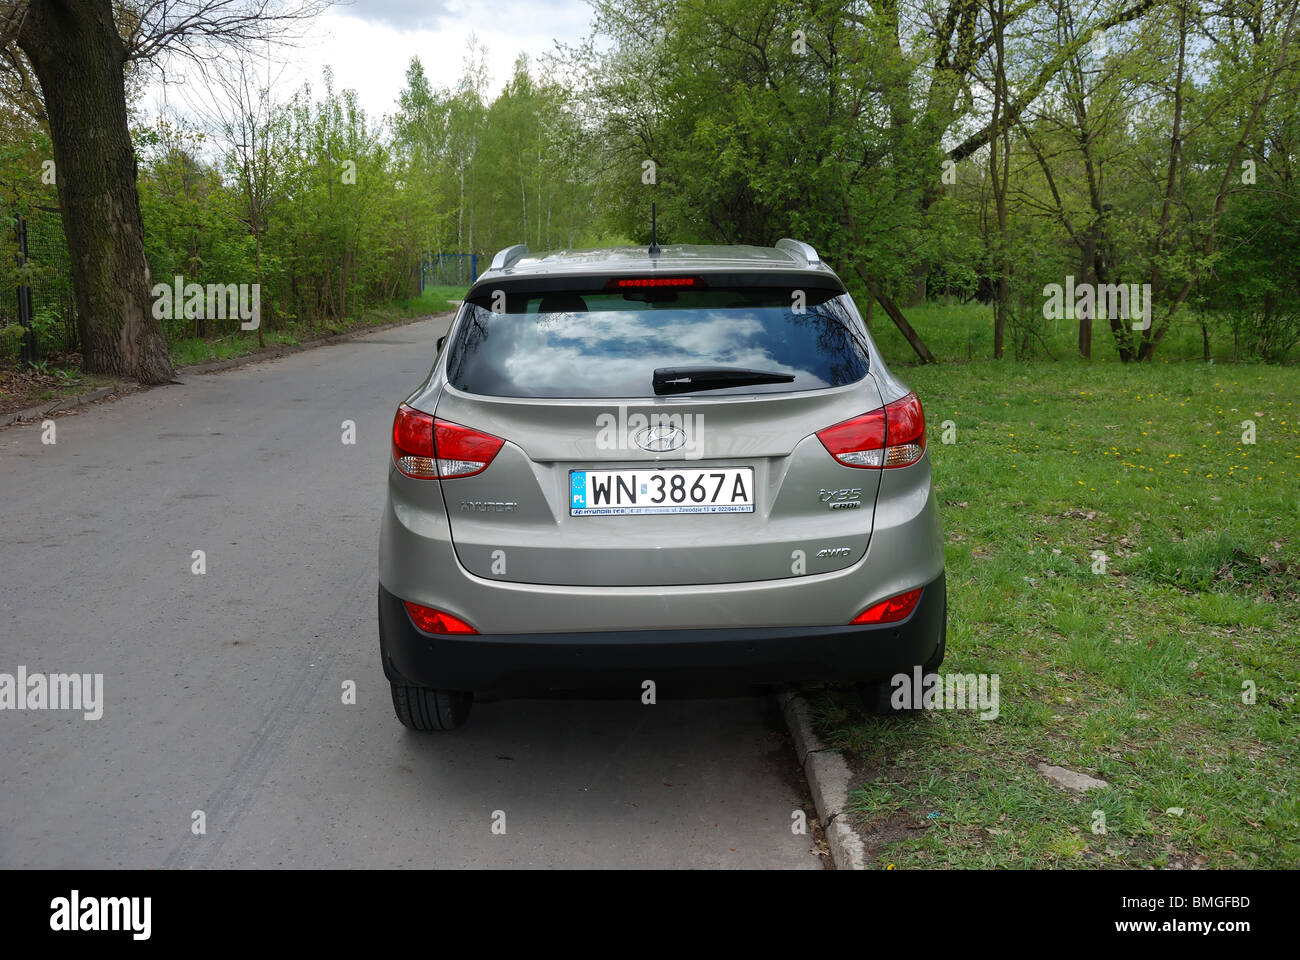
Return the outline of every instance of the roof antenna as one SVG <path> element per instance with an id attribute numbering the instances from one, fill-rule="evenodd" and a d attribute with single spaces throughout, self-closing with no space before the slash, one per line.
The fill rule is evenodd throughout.
<path id="1" fill-rule="evenodd" d="M 652 201 L 652 238 L 648 253 L 651 258 L 660 256 L 661 250 L 657 242 L 657 213 L 656 204 Z"/>

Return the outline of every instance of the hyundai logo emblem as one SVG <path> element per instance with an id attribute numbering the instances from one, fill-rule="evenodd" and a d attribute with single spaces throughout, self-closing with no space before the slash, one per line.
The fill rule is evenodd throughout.
<path id="1" fill-rule="evenodd" d="M 635 433 L 632 438 L 633 442 L 642 449 L 654 453 L 663 453 L 678 449 L 685 445 L 687 441 L 687 435 L 681 428 L 666 424 L 657 424 L 642 429 Z"/>

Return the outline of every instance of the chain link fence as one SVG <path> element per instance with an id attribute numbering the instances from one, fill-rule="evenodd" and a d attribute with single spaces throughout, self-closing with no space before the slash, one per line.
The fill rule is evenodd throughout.
<path id="1" fill-rule="evenodd" d="M 428 286 L 452 286 L 469 287 L 477 278 L 478 255 L 474 253 L 440 253 L 426 255 L 423 261 L 421 271 L 421 294 Z"/>
<path id="2" fill-rule="evenodd" d="M 0 303 L 0 360 L 11 361 L 26 354 L 26 341 L 34 348 L 34 355 L 25 358 L 36 359 L 54 354 L 75 352 L 80 348 L 69 258 L 60 216 L 56 213 L 39 210 L 24 214 L 8 209 L 0 214 L 0 224 L 7 225 L 0 246 L 8 278 Z M 20 303 L 28 290 L 29 318 Z M 30 321 L 30 342 L 25 330 L 14 330 Z M 26 253 L 22 252 L 24 230 Z"/>

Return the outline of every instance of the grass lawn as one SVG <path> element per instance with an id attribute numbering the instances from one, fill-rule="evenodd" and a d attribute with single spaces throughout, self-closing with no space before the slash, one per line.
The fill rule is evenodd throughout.
<path id="1" fill-rule="evenodd" d="M 939 362 L 966 362 L 992 357 L 993 325 L 991 308 L 975 302 L 965 304 L 932 302 L 921 306 L 903 308 L 903 312 Z M 1202 361 L 1204 349 L 1199 315 L 1185 310 L 1178 315 L 1157 349 L 1157 362 Z M 1042 342 L 1035 341 L 1038 356 L 1048 360 L 1071 361 L 1077 354 L 1077 320 L 1043 320 Z M 915 363 L 918 359 L 911 347 L 884 313 L 877 307 L 870 322 L 872 335 L 890 363 Z M 1211 357 L 1217 362 L 1235 362 L 1246 357 L 1239 353 L 1229 326 L 1223 319 L 1212 315 L 1207 318 L 1210 325 Z M 1106 322 L 1098 321 L 1093 325 L 1092 354 L 1094 362 L 1118 362 L 1114 338 Z M 1006 355 L 1014 356 L 1013 333 L 1009 328 L 1006 335 Z M 1290 362 L 1300 362 L 1300 345 L 1293 347 L 1287 357 Z M 865 310 L 866 298 L 858 298 L 858 306 Z"/>
<path id="2" fill-rule="evenodd" d="M 947 547 L 950 639 L 942 672 L 1000 676 L 1000 717 L 985 721 L 972 711 L 931 711 L 904 718 L 865 716 L 849 692 L 827 691 L 814 700 L 821 733 L 843 751 L 857 777 L 853 816 L 867 838 L 871 865 L 906 867 L 1296 867 L 1300 862 L 1300 714 L 1296 704 L 1300 643 L 1300 368 L 1178 362 L 1125 366 L 1115 362 L 962 362 L 909 368 L 892 348 L 893 366 L 922 397 Z M 1109 787 L 1077 795 L 1053 784 L 1034 768 L 1042 761 L 1101 778 Z M 923 337 L 943 341 L 932 323 L 916 323 Z M 1094 573 L 1094 550 L 1107 555 L 1106 573 Z M 944 420 L 956 426 L 955 443 L 942 443 Z M 1255 444 L 1242 442 L 1245 420 L 1255 423 Z"/>

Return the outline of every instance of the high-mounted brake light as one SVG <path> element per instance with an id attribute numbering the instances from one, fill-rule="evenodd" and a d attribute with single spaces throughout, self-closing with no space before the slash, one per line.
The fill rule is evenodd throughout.
<path id="1" fill-rule="evenodd" d="M 911 614 L 917 605 L 922 592 L 921 587 L 895 596 L 872 606 L 860 613 L 851 623 L 858 624 L 892 623 L 904 620 Z"/>
<path id="2" fill-rule="evenodd" d="M 882 408 L 819 431 L 816 435 L 830 454 L 847 467 L 878 469 L 909 466 L 920 460 L 925 448 L 925 429 L 923 409 L 918 398 L 910 394 Z"/>
<path id="3" fill-rule="evenodd" d="M 703 280 L 698 277 L 680 277 L 656 276 L 655 277 L 617 278 L 608 282 L 606 289 L 610 290 L 652 288 L 692 288 L 701 289 L 706 286 Z"/>
<path id="4" fill-rule="evenodd" d="M 439 419 L 402 404 L 396 414 L 393 431 L 393 456 L 398 469 L 405 475 L 418 479 L 448 479 L 472 476 L 486 469 L 504 444 L 503 439 L 464 426 Z"/>
<path id="5" fill-rule="evenodd" d="M 466 622 L 445 612 L 406 601 L 404 605 L 414 624 L 423 632 L 436 634 L 477 634 L 476 630 Z"/>

